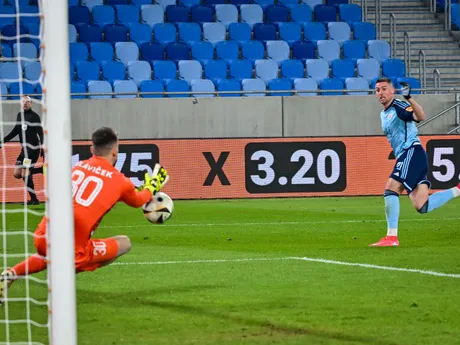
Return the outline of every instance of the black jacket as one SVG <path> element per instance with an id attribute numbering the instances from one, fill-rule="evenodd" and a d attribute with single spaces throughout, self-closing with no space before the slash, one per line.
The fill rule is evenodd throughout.
<path id="1" fill-rule="evenodd" d="M 40 145 L 43 144 L 43 129 L 41 125 L 41 120 L 39 115 L 31 109 L 28 110 L 24 112 L 24 121 L 22 121 L 22 116 L 21 112 L 18 113 L 17 118 L 17 123 L 8 135 L 7 134 L 3 140 L 3 144 L 4 143 L 8 142 L 14 138 L 19 134 L 19 141 L 24 148 L 27 144 L 28 149 L 38 150 Z M 25 142 L 23 141 L 25 137 Z"/>

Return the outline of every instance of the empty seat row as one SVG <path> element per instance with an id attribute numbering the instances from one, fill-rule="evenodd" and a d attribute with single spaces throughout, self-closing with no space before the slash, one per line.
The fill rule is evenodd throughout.
<path id="1" fill-rule="evenodd" d="M 16 11 L 15 6 L 0 6 L 0 29 L 8 25 L 14 25 L 17 23 L 16 12 L 18 12 L 19 16 L 20 23 L 25 26 L 33 25 L 37 25 L 40 21 L 39 9 L 38 6 L 32 6 L 21 6 L 19 11 Z"/>
<path id="2" fill-rule="evenodd" d="M 3 45 L 8 44 L 13 48 L 14 44 L 18 42 L 18 34 L 22 36 L 19 40 L 22 43 L 33 43 L 38 50 L 40 46 L 39 32 L 40 30 L 38 22 L 27 26 L 21 25 L 18 27 L 15 25 L 8 25 L 4 26 L 1 30 L 1 34 L 2 38 L 1 41 Z"/>
<path id="3" fill-rule="evenodd" d="M 42 71 L 41 67 L 40 62 L 29 62 L 23 65 L 19 64 L 16 62 L 0 62 L 0 80 L 8 85 L 8 86 L 12 83 L 20 81 L 21 78 L 25 78 L 32 83 L 37 83 L 40 78 Z"/>

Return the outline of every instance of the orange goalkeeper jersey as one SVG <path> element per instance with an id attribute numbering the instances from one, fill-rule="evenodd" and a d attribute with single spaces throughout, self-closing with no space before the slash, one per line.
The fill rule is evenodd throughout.
<path id="1" fill-rule="evenodd" d="M 117 170 L 104 158 L 94 156 L 89 159 L 76 164 L 72 171 L 72 183 L 75 235 L 75 249 L 84 248 L 104 216 L 118 202 L 123 202 L 132 207 L 140 207 L 147 202 L 151 200 L 152 195 L 148 189 L 141 192 L 137 192 L 133 183 L 123 174 Z M 46 231 L 46 222 L 42 221 L 36 232 L 37 235 L 44 235 Z"/>

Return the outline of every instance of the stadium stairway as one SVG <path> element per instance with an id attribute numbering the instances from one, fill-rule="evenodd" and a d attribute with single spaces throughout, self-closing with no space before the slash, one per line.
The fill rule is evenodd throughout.
<path id="1" fill-rule="evenodd" d="M 441 87 L 460 87 L 460 45 L 450 33 L 444 29 L 444 19 L 442 15 L 430 12 L 429 4 L 419 0 L 382 0 L 382 38 L 390 42 L 390 14 L 394 14 L 396 21 L 396 51 L 393 57 L 404 59 L 404 32 L 409 33 L 411 44 L 411 76 L 418 78 L 419 74 L 419 52 L 422 48 L 426 55 L 426 77 L 427 83 L 426 87 L 434 87 L 434 78 L 433 73 L 436 68 L 439 70 L 441 77 Z M 375 6 L 368 6 L 368 21 L 375 23 Z"/>

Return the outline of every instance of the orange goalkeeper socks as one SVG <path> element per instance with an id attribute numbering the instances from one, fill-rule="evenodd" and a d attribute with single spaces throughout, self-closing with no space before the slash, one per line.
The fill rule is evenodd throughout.
<path id="1" fill-rule="evenodd" d="M 26 260 L 16 265 L 11 269 L 15 271 L 15 272 L 18 277 L 21 276 L 29 275 L 35 273 L 37 273 L 46 269 L 47 265 L 46 261 L 44 259 L 37 255 L 33 255 Z"/>

